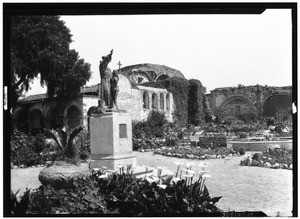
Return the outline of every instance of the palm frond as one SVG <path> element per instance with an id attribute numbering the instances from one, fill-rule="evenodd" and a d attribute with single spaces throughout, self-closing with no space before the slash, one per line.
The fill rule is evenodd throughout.
<path id="1" fill-rule="evenodd" d="M 83 127 L 80 126 L 75 128 L 70 131 L 67 139 L 67 144 L 65 150 L 65 154 L 68 158 L 72 159 L 76 158 L 77 154 L 77 151 L 76 146 L 73 141 L 74 141 L 75 137 L 83 130 Z"/>
<path id="2" fill-rule="evenodd" d="M 60 149 L 63 150 L 63 145 L 62 147 L 60 136 L 57 131 L 53 130 L 46 130 L 44 131 L 46 135 L 54 140 L 57 144 Z"/>
<path id="3" fill-rule="evenodd" d="M 57 129 L 57 133 L 59 134 L 61 142 L 62 148 L 63 146 L 64 150 L 67 144 L 67 142 L 68 134 L 66 132 L 61 129 Z"/>

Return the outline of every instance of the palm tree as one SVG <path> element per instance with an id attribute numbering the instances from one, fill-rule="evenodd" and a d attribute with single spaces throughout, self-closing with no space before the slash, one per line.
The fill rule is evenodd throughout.
<path id="1" fill-rule="evenodd" d="M 55 159 L 53 160 L 62 160 L 67 162 L 68 163 L 76 164 L 76 166 L 79 162 L 78 155 L 78 150 L 74 141 L 76 136 L 83 130 L 83 126 L 79 126 L 67 132 L 61 129 L 55 130 L 45 130 L 46 135 L 51 138 L 56 142 L 57 146 L 57 154 Z"/>

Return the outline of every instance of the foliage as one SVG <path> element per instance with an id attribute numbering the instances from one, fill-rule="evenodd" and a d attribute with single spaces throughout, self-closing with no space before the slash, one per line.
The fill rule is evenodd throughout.
<path id="1" fill-rule="evenodd" d="M 288 165 L 292 164 L 293 158 L 293 151 L 291 150 L 287 150 L 283 148 L 268 148 L 267 150 L 263 152 L 263 156 L 270 158 L 272 159 L 270 160 L 276 162 L 280 163 L 284 163 Z"/>
<path id="2" fill-rule="evenodd" d="M 75 147 L 79 149 L 79 156 L 81 160 L 86 160 L 90 155 L 91 150 L 90 141 L 90 132 L 89 134 L 88 130 L 84 129 L 84 130 L 80 132 L 77 136 L 75 140 Z"/>
<path id="3" fill-rule="evenodd" d="M 188 109 L 188 118 L 189 124 L 197 125 L 201 125 L 206 121 L 204 120 L 210 116 L 206 114 L 210 113 L 209 112 L 207 106 L 205 109 L 206 104 L 205 103 L 206 99 L 205 92 L 205 87 L 203 87 L 200 81 L 195 79 L 191 79 L 190 81 L 189 79 L 189 88 Z"/>
<path id="4" fill-rule="evenodd" d="M 48 161 L 53 161 L 61 156 L 57 154 L 62 151 L 57 151 L 57 147 L 59 147 L 56 142 L 49 143 L 47 137 L 50 131 L 45 131 L 41 132 L 36 135 L 26 134 L 16 129 L 12 131 L 10 142 L 10 159 L 12 164 L 18 166 L 22 165 L 29 166 L 44 164 Z M 89 157 L 90 153 L 90 140 L 88 131 L 85 130 L 69 137 L 69 148 L 71 145 L 71 149 L 67 150 L 68 156 L 69 156 L 73 153 L 77 153 L 77 155 L 81 160 L 85 160 Z M 62 142 L 62 140 L 59 141 Z"/>
<path id="5" fill-rule="evenodd" d="M 177 125 L 178 123 L 180 126 L 184 126 L 187 124 L 188 120 L 188 107 L 189 89 L 189 85 L 188 80 L 185 79 L 180 77 L 172 77 L 161 81 L 144 83 L 143 86 L 148 86 L 160 88 L 164 88 L 171 92 L 173 96 L 175 108 L 174 110 L 174 114 Z"/>
<path id="6" fill-rule="evenodd" d="M 166 119 L 164 114 L 157 111 L 152 111 L 149 115 L 146 121 L 135 123 L 133 126 L 133 137 L 136 138 L 142 138 L 142 135 L 145 135 L 149 137 L 163 137 L 163 134 L 164 126 L 169 123 L 168 122 Z"/>
<path id="7" fill-rule="evenodd" d="M 244 155 L 245 153 L 245 149 L 243 148 L 239 148 L 239 153 L 240 155 Z"/>
<path id="8" fill-rule="evenodd" d="M 70 30 L 65 25 L 64 21 L 60 20 L 60 16 L 11 16 L 10 50 L 11 86 L 10 93 L 12 107 L 24 90 L 27 92 L 30 86 L 30 82 L 40 74 L 40 83 L 47 86 L 48 95 L 52 97 L 56 94 L 64 99 L 76 96 L 80 89 L 89 79 L 91 75 L 90 68 L 90 64 L 86 63 L 83 59 L 79 59 L 78 53 L 74 50 L 70 50 L 69 46 L 72 42 Z"/>
<path id="9" fill-rule="evenodd" d="M 198 147 L 194 147 L 186 146 L 185 147 L 181 146 L 177 146 L 173 147 L 167 147 L 155 150 L 154 153 L 166 156 L 170 156 L 174 157 L 192 159 L 201 159 L 216 158 L 216 156 L 219 156 L 223 158 L 228 155 L 231 154 L 235 154 L 235 153 L 232 149 L 226 148 L 216 148 L 212 150 Z"/>
<path id="10" fill-rule="evenodd" d="M 100 214 L 130 216 L 155 216 L 175 214 L 174 215 L 197 213 L 198 217 L 202 213 L 218 213 L 222 216 L 221 211 L 214 204 L 219 201 L 221 197 L 211 198 L 207 189 L 201 177 L 193 184 L 186 179 L 182 179 L 177 182 L 168 182 L 163 189 L 159 183 L 151 182 L 145 178 L 136 178 L 130 173 L 111 173 L 101 170 L 95 170 L 91 176 L 86 178 L 85 177 L 73 179 L 74 188 L 57 190 L 49 185 L 41 187 L 31 193 L 28 207 L 27 214 Z"/>
<path id="11" fill-rule="evenodd" d="M 149 115 L 146 121 L 140 122 L 133 124 L 132 134 L 133 140 L 133 150 L 143 149 L 147 149 L 159 147 L 161 142 L 157 139 L 164 137 L 164 132 L 165 128 L 168 124 L 168 122 L 166 119 L 164 114 L 157 111 L 152 111 Z"/>
<path id="12" fill-rule="evenodd" d="M 284 108 L 280 108 L 276 111 L 275 118 L 276 123 L 278 123 L 291 124 L 292 122 L 292 114 L 291 109 L 289 110 Z"/>
<path id="13" fill-rule="evenodd" d="M 266 120 L 267 126 L 271 126 L 275 125 L 275 119 L 273 117 L 270 117 L 266 118 Z"/>
<path id="14" fill-rule="evenodd" d="M 12 132 L 10 140 L 10 159 L 12 164 L 15 165 L 21 165 L 30 166 L 34 165 L 43 164 L 47 161 L 52 159 L 52 154 L 47 153 L 46 150 L 47 150 L 44 146 L 45 136 L 41 133 L 37 134 L 36 136 L 30 135 L 28 135 L 15 129 Z"/>
<path id="15" fill-rule="evenodd" d="M 56 189 L 50 185 L 42 186 L 38 189 L 33 192 L 30 197 L 29 214 L 101 214 L 106 213 L 105 207 L 105 203 L 99 187 L 98 187 L 96 182 L 88 178 L 85 177 L 81 178 L 75 178 L 73 182 L 74 186 L 72 189 Z"/>
<path id="16" fill-rule="evenodd" d="M 280 168 L 287 169 L 292 169 L 291 167 L 293 164 L 293 154 L 292 150 L 288 150 L 280 148 L 269 148 L 262 153 L 254 153 L 251 158 L 249 157 L 248 157 L 241 161 L 240 165 L 245 166 L 252 166 L 267 167 L 276 169 Z"/>
<path id="17" fill-rule="evenodd" d="M 11 190 L 10 201 L 10 207 L 11 213 L 17 216 L 17 215 L 21 216 L 27 213 L 29 206 L 30 200 L 29 202 L 30 190 L 26 190 L 24 194 L 20 197 L 20 201 L 18 201 L 17 196 L 19 190 L 15 193 L 14 194 Z"/>
<path id="18" fill-rule="evenodd" d="M 78 164 L 79 160 L 79 148 L 77 148 L 75 143 L 74 142 L 74 141 L 77 136 L 83 129 L 84 128 L 80 126 L 73 129 L 68 132 L 66 132 L 63 130 L 57 129 L 59 130 L 45 130 L 45 134 L 47 135 L 55 141 L 57 146 L 56 160 L 63 160 L 69 162 L 69 163 Z"/>

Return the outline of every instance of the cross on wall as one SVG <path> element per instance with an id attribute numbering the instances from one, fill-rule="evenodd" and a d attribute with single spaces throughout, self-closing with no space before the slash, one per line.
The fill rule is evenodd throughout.
<path id="1" fill-rule="evenodd" d="M 122 65 L 120 61 L 119 60 L 118 67 L 119 65 L 119 71 Z"/>

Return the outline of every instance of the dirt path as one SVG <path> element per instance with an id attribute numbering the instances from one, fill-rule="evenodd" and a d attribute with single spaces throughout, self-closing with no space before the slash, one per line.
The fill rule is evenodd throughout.
<path id="1" fill-rule="evenodd" d="M 210 193 L 211 197 L 219 196 L 223 196 L 217 204 L 222 210 L 247 211 L 262 211 L 271 216 L 276 216 L 279 211 L 281 216 L 291 216 L 292 214 L 293 195 L 292 190 L 292 171 L 283 169 L 272 169 L 257 167 L 245 167 L 239 166 L 240 160 L 249 155 L 247 152 L 245 156 L 232 157 L 225 159 L 213 159 L 202 161 L 208 165 L 207 170 L 211 171 L 211 178 L 206 181 L 206 184 Z M 196 171 L 196 174 L 199 170 L 199 164 L 201 161 L 181 159 L 177 158 L 158 155 L 154 155 L 150 152 L 146 153 L 142 153 L 136 152 L 138 164 L 153 166 L 163 166 L 175 173 L 177 168 L 174 162 L 188 162 L 193 165 L 192 170 Z"/>
<path id="2" fill-rule="evenodd" d="M 211 197 L 223 196 L 217 205 L 223 210 L 246 211 L 262 211 L 271 216 L 276 216 L 279 211 L 281 216 L 291 216 L 293 200 L 292 191 L 292 179 L 293 175 L 291 170 L 277 169 L 271 169 L 256 167 L 245 167 L 239 166 L 240 161 L 246 155 L 239 157 L 231 157 L 227 159 L 215 159 L 202 161 L 208 165 L 207 170 L 211 171 L 211 178 L 206 181 L 206 184 L 210 193 Z M 182 159 L 157 155 L 153 155 L 153 152 L 142 153 L 138 152 L 134 152 L 137 156 L 137 163 L 140 165 L 157 166 L 162 166 L 175 173 L 177 169 L 175 162 L 188 162 L 193 165 L 192 170 L 198 172 L 200 167 L 198 165 L 201 161 Z M 39 171 L 43 168 L 29 168 L 25 169 L 11 169 L 12 190 L 16 191 L 21 188 L 20 193 L 21 195 L 26 188 L 38 188 L 40 185 L 38 178 Z"/>

